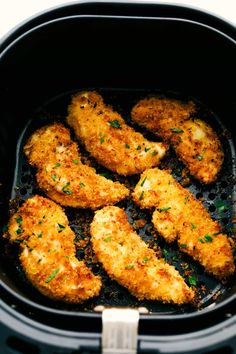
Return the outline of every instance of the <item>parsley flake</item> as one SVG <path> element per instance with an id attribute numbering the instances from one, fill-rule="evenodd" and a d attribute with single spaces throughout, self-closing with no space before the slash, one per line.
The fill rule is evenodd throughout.
<path id="1" fill-rule="evenodd" d="M 114 121 L 109 121 L 109 124 L 114 128 L 118 129 L 122 129 L 122 128 L 118 120 L 112 120 Z"/>
<path id="2" fill-rule="evenodd" d="M 45 280 L 45 283 L 49 283 L 58 273 L 60 270 L 58 267 L 56 270 L 52 272 L 50 276 Z"/>
<path id="3" fill-rule="evenodd" d="M 176 128 L 171 128 L 170 130 L 175 133 L 183 133 L 184 131 L 182 129 Z"/>

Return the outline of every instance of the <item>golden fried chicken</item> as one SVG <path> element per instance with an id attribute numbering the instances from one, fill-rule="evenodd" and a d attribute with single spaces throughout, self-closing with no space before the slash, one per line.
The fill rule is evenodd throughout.
<path id="1" fill-rule="evenodd" d="M 186 189 L 181 186 L 171 175 L 168 171 L 153 168 L 145 171 L 141 176 L 140 180 L 136 186 L 132 195 L 135 202 L 142 208 L 155 208 L 152 219 L 154 226 L 167 242 L 171 242 L 177 240 L 180 250 L 188 254 L 205 268 L 207 272 L 219 279 L 224 280 L 234 273 L 235 269 L 232 248 L 233 250 L 233 243 L 232 239 L 223 233 L 221 227 L 217 221 L 213 221 L 210 215 L 200 201 L 196 200 L 194 196 Z"/>
<path id="2" fill-rule="evenodd" d="M 82 164 L 78 149 L 78 145 L 71 140 L 69 130 L 60 123 L 56 123 L 41 128 L 34 132 L 28 140 L 24 147 L 24 151 L 29 160 L 29 163 L 38 169 L 36 176 L 39 186 L 50 198 L 64 206 L 95 209 L 102 206 L 113 204 L 125 198 L 129 195 L 129 190 L 123 185 L 118 182 L 114 182 L 96 173 L 95 169 L 89 166 Z"/>
<path id="3" fill-rule="evenodd" d="M 166 152 L 166 145 L 159 142 L 151 142 L 144 138 L 142 134 L 137 132 L 126 124 L 122 117 L 109 106 L 104 103 L 102 97 L 94 91 L 83 92 L 74 96 L 68 109 L 69 113 L 67 119 L 68 124 L 73 128 L 77 137 L 84 143 L 85 147 L 90 153 L 99 163 L 112 171 L 116 172 L 121 175 L 131 175 L 139 173 L 150 167 L 157 166 Z"/>
<path id="4" fill-rule="evenodd" d="M 75 234 L 68 225 L 68 220 L 62 208 L 54 202 L 49 199 L 36 195 L 26 201 L 10 219 L 8 227 L 8 236 L 11 242 L 16 242 L 20 243 L 20 258 L 25 274 L 32 284 L 43 294 L 55 300 L 60 300 L 71 303 L 80 303 L 90 298 L 98 295 L 102 284 L 99 276 L 95 276 L 86 266 L 84 262 L 77 260 L 74 242 Z"/>
<path id="5" fill-rule="evenodd" d="M 112 279 L 114 279 L 129 290 L 131 294 L 140 299 L 158 300 L 167 303 L 183 304 L 192 301 L 194 297 L 194 290 L 188 287 L 179 273 L 174 267 L 168 264 L 162 259 L 158 259 L 154 251 L 148 247 L 145 243 L 132 228 L 128 221 L 125 211 L 115 206 L 108 206 L 96 212 L 90 230 L 92 238 L 91 239 L 94 251 L 99 261 Z"/>
<path id="6" fill-rule="evenodd" d="M 187 167 L 191 175 L 203 183 L 207 184 L 215 181 L 223 163 L 224 155 L 220 141 L 213 129 L 205 122 L 199 119 L 190 118 L 196 109 L 194 103 L 191 101 L 187 103 L 171 99 L 157 98 L 154 97 L 141 100 L 133 107 L 131 114 L 133 121 L 148 129 L 161 138 L 172 145 L 177 155 Z"/>

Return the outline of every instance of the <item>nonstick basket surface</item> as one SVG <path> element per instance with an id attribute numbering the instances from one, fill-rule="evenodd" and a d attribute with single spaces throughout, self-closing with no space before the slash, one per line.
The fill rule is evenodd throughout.
<path id="1" fill-rule="evenodd" d="M 46 298 L 30 285 L 25 276 L 18 258 L 18 246 L 3 242 L 4 251 L 3 260 L 7 265 L 8 276 L 13 278 L 19 296 L 34 305 L 52 309 L 72 312 L 77 311 L 93 312 L 97 305 L 114 306 L 145 307 L 149 313 L 160 315 L 170 315 L 192 313 L 209 307 L 213 307 L 227 298 L 233 293 L 235 278 L 224 284 L 207 275 L 202 267 L 185 254 L 180 252 L 176 244 L 167 244 L 153 228 L 151 221 L 151 213 L 140 209 L 129 199 L 116 204 L 126 210 L 129 220 L 133 227 L 149 246 L 154 249 L 158 257 L 164 257 L 168 263 L 174 265 L 185 279 L 187 284 L 191 285 L 197 290 L 198 298 L 196 304 L 180 306 L 166 304 L 156 301 L 139 301 L 115 281 L 110 279 L 96 259 L 93 253 L 90 242 L 89 226 L 95 212 L 70 208 L 65 208 L 70 224 L 76 236 L 75 241 L 78 259 L 85 261 L 95 274 L 101 275 L 103 284 L 99 297 L 90 300 L 81 305 L 69 305 Z M 190 190 L 209 212 L 214 220 L 218 221 L 229 236 L 234 237 L 234 228 L 233 217 L 235 210 L 235 153 L 231 135 L 222 122 L 222 119 L 203 102 L 199 102 L 195 97 L 187 97 L 175 92 L 165 92 L 142 90 L 99 89 L 99 93 L 103 96 L 105 103 L 112 105 L 115 110 L 119 112 L 126 121 L 138 131 L 142 132 L 149 140 L 159 140 L 153 134 L 139 127 L 131 122 L 130 117 L 131 108 L 138 100 L 150 94 L 156 94 L 183 100 L 193 99 L 197 106 L 196 116 L 210 124 L 216 131 L 222 143 L 225 155 L 224 163 L 216 182 L 210 185 L 202 185 L 192 177 L 186 174 L 186 170 L 172 149 L 161 163 L 159 168 L 171 168 L 173 176 L 186 188 Z M 72 94 L 78 92 L 74 90 L 53 98 L 43 104 L 31 115 L 18 140 L 15 169 L 9 204 L 4 206 L 12 214 L 22 202 L 35 194 L 46 195 L 38 188 L 35 177 L 36 170 L 30 166 L 23 152 L 24 145 L 28 137 L 38 128 L 56 121 L 60 121 L 66 125 L 65 119 Z M 128 177 L 119 176 L 97 164 L 95 160 L 87 153 L 81 144 L 79 144 L 83 162 L 95 167 L 97 172 L 113 180 L 119 180 L 132 190 L 139 179 L 139 175 Z M 76 139 L 71 130 L 72 138 Z"/>

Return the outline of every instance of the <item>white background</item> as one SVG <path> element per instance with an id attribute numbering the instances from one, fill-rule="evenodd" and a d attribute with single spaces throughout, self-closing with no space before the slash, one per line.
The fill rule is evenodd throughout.
<path id="1" fill-rule="evenodd" d="M 0 0 L 0 38 L 7 34 L 7 32 L 11 30 L 22 22 L 26 20 L 30 17 L 35 15 L 46 9 L 52 8 L 60 4 L 64 4 L 68 3 L 79 2 L 79 0 L 72 0 L 68 1 L 64 0 Z M 172 0 L 174 1 L 166 0 L 137 0 L 137 2 L 152 2 L 187 5 L 202 10 L 209 12 L 227 21 L 236 26 L 236 0 Z"/>

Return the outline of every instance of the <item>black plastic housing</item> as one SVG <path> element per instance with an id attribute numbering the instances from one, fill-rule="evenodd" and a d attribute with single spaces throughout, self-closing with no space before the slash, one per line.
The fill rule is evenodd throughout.
<path id="1" fill-rule="evenodd" d="M 192 96 L 213 110 L 231 134 L 228 138 L 233 152 L 236 138 L 234 127 L 236 114 L 236 29 L 224 21 L 201 11 L 182 6 L 128 2 L 95 2 L 85 1 L 58 7 L 30 19 L 6 36 L 0 44 L 0 156 L 1 162 L 0 167 L 1 199 L 0 203 L 1 227 L 6 224 L 8 217 L 8 203 L 13 182 L 19 136 L 34 112 L 52 98 L 81 89 L 95 89 L 151 92 L 157 89 L 161 91 L 177 92 L 184 96 Z M 2 354 L 19 353 L 27 354 L 86 353 L 101 352 L 101 337 L 102 325 L 100 313 L 50 307 L 50 304 L 34 302 L 14 279 L 5 258 L 1 254 L 0 259 L 1 278 L 0 282 L 1 290 L 0 317 L 2 322 L 0 346 L 5 350 Z M 236 284 L 235 279 L 218 302 L 200 312 L 184 313 L 152 313 L 140 316 L 139 333 L 139 353 L 221 353 L 230 354 L 236 352 Z M 231 167 L 235 172 L 235 160 L 231 159 Z M 236 186 L 232 186 L 233 195 Z"/>

